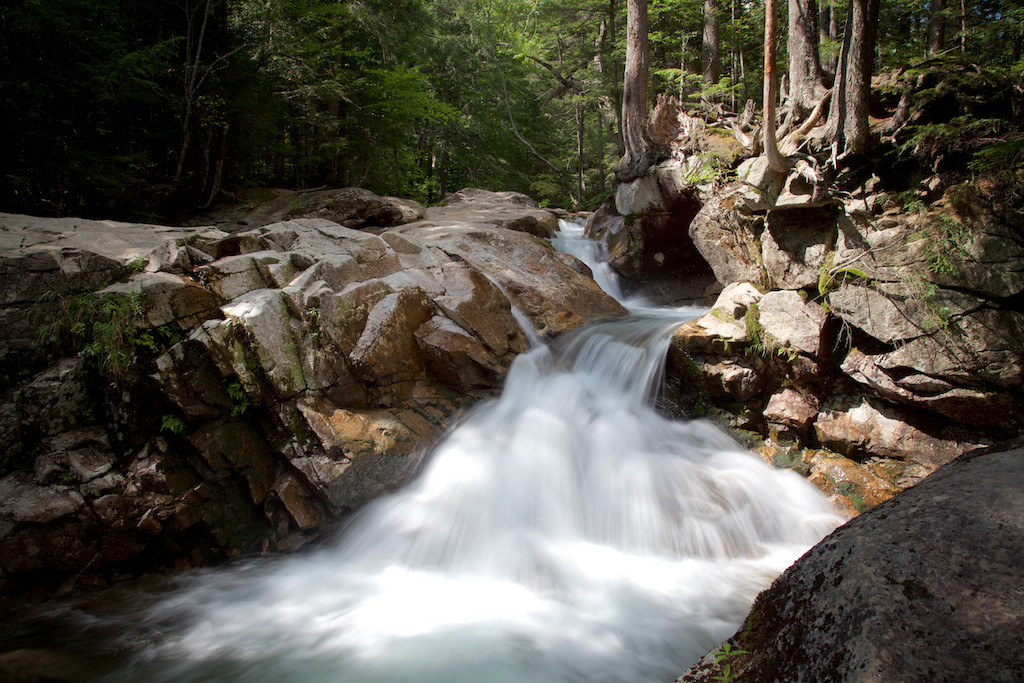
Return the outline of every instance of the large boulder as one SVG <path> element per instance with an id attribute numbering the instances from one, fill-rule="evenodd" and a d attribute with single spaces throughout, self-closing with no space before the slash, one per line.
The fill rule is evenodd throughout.
<path id="1" fill-rule="evenodd" d="M 530 197 L 517 192 L 496 192 L 473 188 L 466 188 L 446 197 L 436 206 L 428 208 L 425 215 L 426 220 L 432 222 L 455 222 L 494 226 L 527 233 L 544 238 L 552 238 L 558 226 L 558 215 L 553 211 L 542 208 Z"/>
<path id="2" fill-rule="evenodd" d="M 689 233 L 691 223 L 702 209 L 701 192 L 689 181 L 686 164 L 677 158 L 660 163 L 649 174 L 618 186 L 615 197 L 603 203 L 587 222 L 586 235 L 600 243 L 612 267 L 625 279 L 629 287 L 669 301 L 702 300 L 713 287 L 715 280 L 710 267 L 696 247 Z"/>
<path id="3" fill-rule="evenodd" d="M 537 338 L 551 338 L 595 319 L 625 315 L 624 308 L 602 292 L 582 266 L 530 233 L 499 228 L 476 203 L 468 203 L 478 221 L 421 221 L 373 235 L 321 218 L 299 218 L 232 233 L 206 228 L 182 230 L 115 224 L 95 226 L 95 253 L 76 223 L 19 218 L 19 244 L 2 251 L 3 265 L 23 282 L 8 284 L 2 314 L 32 310 L 35 324 L 49 331 L 45 347 L 16 326 L 3 340 L 21 334 L 15 354 L 26 362 L 10 365 L 0 408 L 0 587 L 13 589 L 36 576 L 145 570 L 266 549 L 292 550 L 371 498 L 404 482 L 462 409 L 497 389 L 516 355 Z M 53 288 L 62 293 L 53 307 L 39 306 L 31 296 Z"/>
<path id="4" fill-rule="evenodd" d="M 423 217 L 426 209 L 416 202 L 394 197 L 380 196 L 366 189 L 350 187 L 295 191 L 270 189 L 243 191 L 228 206 L 216 207 L 194 219 L 195 225 L 214 225 L 227 232 L 236 232 L 296 218 L 321 218 L 354 229 L 387 227 L 412 222 Z"/>
<path id="5" fill-rule="evenodd" d="M 814 547 L 759 596 L 743 625 L 728 643 L 746 653 L 721 658 L 710 654 L 678 680 L 685 682 L 720 680 L 726 663 L 735 679 L 763 681 L 890 680 L 910 681 L 967 680 L 1020 681 L 1024 675 L 1024 657 L 1019 638 L 1024 629 L 1024 473 L 1024 450 L 1019 449 L 963 455 L 915 486 L 846 524 Z"/>
<path id="6" fill-rule="evenodd" d="M 695 247 L 711 268 L 718 282 L 724 286 L 738 282 L 750 282 L 767 286 L 767 274 L 761 259 L 761 238 L 765 224 L 764 216 L 753 215 L 734 210 L 729 198 L 714 194 L 701 208 L 688 227 L 688 234 Z"/>

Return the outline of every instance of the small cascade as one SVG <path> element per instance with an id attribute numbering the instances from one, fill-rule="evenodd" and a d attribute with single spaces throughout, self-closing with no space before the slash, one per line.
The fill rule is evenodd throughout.
<path id="1" fill-rule="evenodd" d="M 436 447 L 419 477 L 405 488 L 362 509 L 337 543 L 290 557 L 254 560 L 182 576 L 161 593 L 123 598 L 120 610 L 80 616 L 78 627 L 106 639 L 98 650 L 112 654 L 94 677 L 100 680 L 201 681 L 487 682 L 667 682 L 736 628 L 759 590 L 841 521 L 817 491 L 794 473 L 771 469 L 708 423 L 669 421 L 652 409 L 671 331 L 692 313 L 602 322 L 521 355 L 513 364 L 501 397 L 479 406 Z"/>
<path id="2" fill-rule="evenodd" d="M 559 219 L 558 223 L 559 227 L 551 241 L 552 246 L 557 250 L 576 257 L 591 269 L 595 281 L 604 291 L 615 299 L 634 315 L 676 317 L 680 315 L 696 318 L 707 309 L 691 306 L 667 307 L 654 305 L 645 297 L 639 295 L 627 296 L 623 291 L 617 275 L 608 262 L 608 256 L 603 250 L 600 244 L 584 237 L 585 226 L 582 220 Z"/>
<path id="3" fill-rule="evenodd" d="M 558 219 L 558 231 L 551 240 L 552 246 L 558 251 L 569 254 L 579 259 L 591 269 L 595 282 L 609 295 L 629 309 L 628 300 L 622 290 L 617 276 L 607 261 L 607 254 L 603 254 L 601 245 L 594 241 L 584 237 L 585 224 L 581 221 L 577 220 Z"/>

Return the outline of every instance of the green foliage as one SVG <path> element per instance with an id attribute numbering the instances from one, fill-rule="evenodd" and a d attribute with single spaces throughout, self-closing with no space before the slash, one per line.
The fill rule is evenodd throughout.
<path id="1" fill-rule="evenodd" d="M 356 186 L 433 203 L 465 185 L 528 192 L 552 206 L 596 207 L 610 192 L 613 165 L 619 157 L 616 136 L 625 41 L 625 3 L 602 0 L 548 0 L 544 2 L 452 0 L 274 0 L 175 0 L 154 4 L 115 0 L 37 0 L 11 3 L 0 12 L 0 117 L 16 135 L 0 136 L 0 208 L 34 214 L 167 217 L 208 205 L 219 187 L 273 186 L 278 187 Z M 947 163 L 1005 177 L 1004 191 L 1020 198 L 1010 169 L 1021 168 L 1021 144 L 999 120 L 1011 99 L 989 104 L 976 84 L 1020 75 L 1024 10 L 1013 0 L 968 4 L 965 32 L 958 21 L 947 21 L 947 46 L 963 41 L 967 53 L 956 62 L 956 78 L 924 85 L 915 96 L 919 103 L 943 103 L 954 89 L 955 111 L 899 132 L 899 139 L 923 161 L 952 151 Z M 700 65 L 704 3 L 693 0 L 652 0 L 649 4 L 651 93 L 677 94 L 689 114 L 714 118 L 761 96 L 764 3 L 717 3 L 722 75 L 718 83 L 703 83 Z M 882 5 L 878 29 L 880 70 L 919 63 L 927 40 L 928 4 L 918 1 Z M 820 46 L 826 62 L 839 50 L 834 40 Z M 708 169 L 691 180 L 705 183 L 713 172 Z"/>
<path id="2" fill-rule="evenodd" d="M 162 416 L 161 427 L 161 431 L 175 435 L 179 435 L 184 431 L 185 427 L 184 423 L 177 417 L 171 414 L 166 414 Z"/>
<path id="3" fill-rule="evenodd" d="M 978 140 L 987 138 L 997 132 L 1005 124 L 1001 119 L 989 118 L 978 118 L 965 114 L 954 118 L 948 122 L 931 123 L 906 127 L 910 135 L 900 146 L 900 152 L 909 152 L 928 161 L 941 154 L 948 154 L 952 151 L 971 151 L 979 145 Z"/>
<path id="4" fill-rule="evenodd" d="M 935 296 L 938 292 L 937 285 L 918 274 L 905 278 L 904 282 L 912 296 L 921 304 L 925 312 L 925 317 L 922 324 L 925 328 L 943 330 L 947 330 L 952 322 L 952 314 L 948 306 L 939 305 L 936 301 Z"/>
<path id="5" fill-rule="evenodd" d="M 1024 136 L 1017 133 L 1017 137 L 1009 137 L 1004 140 L 993 141 L 980 148 L 975 154 L 973 160 L 969 162 L 968 167 L 974 173 L 981 174 L 993 179 L 998 183 L 1000 192 L 1010 203 L 1019 203 L 1024 197 L 1024 188 L 1019 180 L 1024 169 Z M 1024 73 L 1024 63 L 1019 69 Z"/>
<path id="6" fill-rule="evenodd" d="M 225 389 L 233 405 L 230 413 L 232 417 L 239 417 L 245 414 L 250 406 L 249 398 L 244 388 L 237 379 L 226 384 Z"/>
<path id="7" fill-rule="evenodd" d="M 957 273 L 959 263 L 970 258 L 970 254 L 967 249 L 967 245 L 971 238 L 970 232 L 966 226 L 955 218 L 948 215 L 942 215 L 917 234 L 922 236 L 927 240 L 924 250 L 924 254 L 928 261 L 928 268 L 933 274 L 953 275 Z"/>
<path id="8" fill-rule="evenodd" d="M 41 297 L 40 304 L 53 309 L 53 319 L 40 327 L 35 346 L 41 354 L 62 353 L 83 353 L 100 373 L 115 383 L 131 382 L 136 378 L 138 357 L 141 352 L 154 349 L 157 341 L 153 331 L 137 327 L 134 322 L 144 314 L 144 298 L 140 292 L 98 294 L 93 292 L 66 294 L 50 292 Z"/>
<path id="9" fill-rule="evenodd" d="M 713 679 L 722 683 L 728 683 L 735 680 L 736 676 L 732 671 L 732 661 L 735 657 L 749 653 L 748 651 L 736 648 L 727 642 L 720 649 L 713 653 L 716 664 L 721 664 L 725 662 L 721 675 L 712 677 Z"/>
<path id="10" fill-rule="evenodd" d="M 837 253 L 833 251 L 828 253 L 819 269 L 817 287 L 820 298 L 824 301 L 828 294 L 844 284 L 853 280 L 865 280 L 869 277 L 864 271 L 852 265 L 838 266 L 833 263 Z"/>
<path id="11" fill-rule="evenodd" d="M 759 310 L 756 302 L 750 305 L 744 315 L 744 322 L 747 340 L 748 340 L 745 352 L 754 355 L 765 356 L 767 352 L 765 345 L 765 334 L 759 320 Z"/>

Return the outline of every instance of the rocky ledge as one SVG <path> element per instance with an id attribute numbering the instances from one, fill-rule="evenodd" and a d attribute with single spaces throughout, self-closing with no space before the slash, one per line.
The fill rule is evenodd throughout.
<path id="1" fill-rule="evenodd" d="M 0 587 L 11 591 L 47 575 L 79 582 L 155 568 L 198 564 L 241 553 L 297 548 L 370 498 L 401 484 L 416 467 L 418 453 L 438 438 L 464 407 L 497 388 L 514 357 L 528 347 L 528 336 L 552 337 L 594 319 L 625 314 L 621 307 L 597 288 L 585 266 L 533 235 L 497 225 L 531 228 L 557 217 L 518 196 L 466 192 L 422 220 L 369 234 L 321 217 L 296 218 L 230 233 L 213 228 L 175 228 L 110 222 L 0 215 L 0 319 L 3 323 L 0 421 Z"/>

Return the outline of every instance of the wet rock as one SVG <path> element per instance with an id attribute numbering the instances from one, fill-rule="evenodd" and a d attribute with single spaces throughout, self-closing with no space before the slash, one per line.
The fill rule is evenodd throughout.
<path id="1" fill-rule="evenodd" d="M 306 531 L 315 528 L 325 521 L 326 516 L 317 502 L 310 494 L 310 489 L 299 481 L 298 477 L 292 473 L 288 473 L 278 478 L 273 487 L 274 491 L 300 530 Z"/>
<path id="2" fill-rule="evenodd" d="M 709 395 L 713 398 L 723 399 L 741 402 L 746 402 L 753 398 L 766 388 L 768 380 L 763 370 L 763 365 L 758 359 L 748 358 L 735 358 L 737 359 L 713 363 L 696 361 L 695 364 L 704 377 Z"/>
<path id="3" fill-rule="evenodd" d="M 435 316 L 415 330 L 420 353 L 429 374 L 450 389 L 463 391 L 497 387 L 503 370 L 493 361 L 491 351 L 447 317 Z"/>
<path id="4" fill-rule="evenodd" d="M 131 322 L 140 344 L 131 351 L 142 373 L 113 385 L 82 358 L 58 360 L 35 376 L 11 379 L 0 414 L 0 430 L 14 445 L 2 453 L 0 519 L 1 582 L 40 569 L 105 572 L 114 562 L 129 571 L 209 560 L 264 548 L 293 549 L 319 534 L 321 527 L 405 481 L 419 462 L 419 453 L 436 441 L 462 408 L 497 386 L 532 334 L 551 338 L 598 318 L 626 314 L 571 257 L 560 256 L 536 236 L 494 226 L 514 219 L 545 221 L 553 215 L 512 196 L 464 196 L 441 221 L 420 221 L 376 236 L 320 218 L 300 218 L 241 231 L 149 229 L 168 238 L 158 245 L 143 239 L 109 255 L 88 253 L 88 240 L 22 231 L 19 236 L 40 249 L 16 248 L 0 254 L 10 269 L 45 286 L 96 285 L 108 293 L 142 293 L 144 312 Z M 21 314 L 26 288 L 9 287 L 5 315 Z M 142 272 L 129 272 L 123 260 L 128 255 L 150 260 Z M 495 217 L 481 210 L 490 201 L 505 207 Z M 59 268 L 92 270 L 70 280 Z M 133 237 L 134 228 L 110 227 Z"/>
<path id="5" fill-rule="evenodd" d="M 716 291 L 714 275 L 689 234 L 690 225 L 701 210 L 702 204 L 699 191 L 684 178 L 685 166 L 676 158 L 661 163 L 648 175 L 618 186 L 614 200 L 608 200 L 588 219 L 586 234 L 600 243 L 610 260 L 611 267 L 623 277 L 628 288 L 641 288 L 644 293 L 671 301 L 703 299 L 710 286 Z"/>

